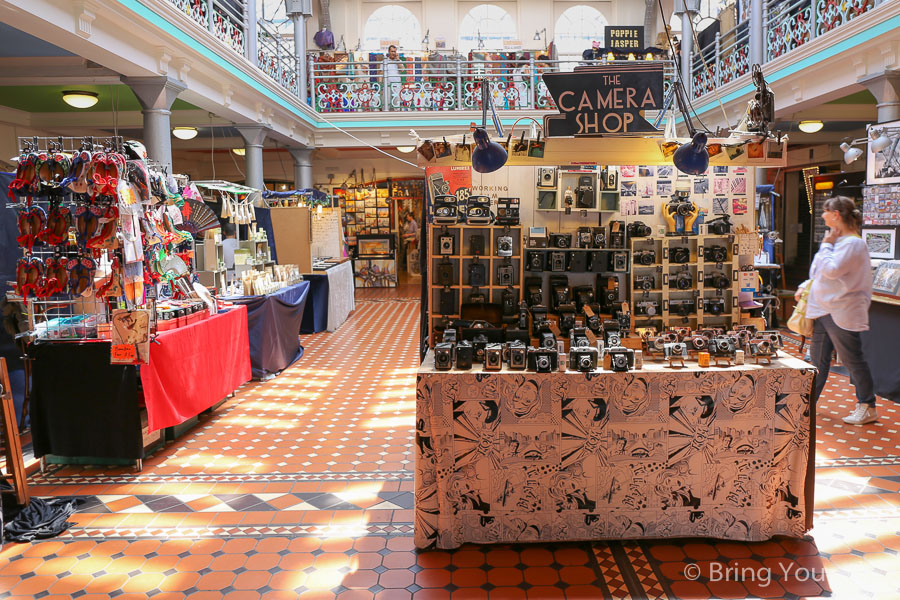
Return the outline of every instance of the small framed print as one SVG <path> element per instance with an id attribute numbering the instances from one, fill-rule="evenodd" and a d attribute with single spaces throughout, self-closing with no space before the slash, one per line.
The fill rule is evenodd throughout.
<path id="1" fill-rule="evenodd" d="M 898 227 L 895 225 L 882 225 L 870 226 L 864 225 L 861 232 L 862 238 L 866 244 L 871 258 L 892 260 L 895 259 L 900 259 L 900 253 L 898 253 Z"/>

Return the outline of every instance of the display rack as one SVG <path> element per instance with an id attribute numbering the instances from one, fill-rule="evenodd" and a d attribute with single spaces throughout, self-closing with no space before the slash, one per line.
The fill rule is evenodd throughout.
<path id="1" fill-rule="evenodd" d="M 510 263 L 513 267 L 512 289 L 516 296 L 516 305 L 520 301 L 523 272 L 523 239 L 521 226 L 483 225 L 458 224 L 454 225 L 428 224 L 428 253 L 431 263 L 428 269 L 428 300 L 430 309 L 430 337 L 432 348 L 435 342 L 437 326 L 446 319 L 461 319 L 461 306 L 476 289 L 486 295 L 487 302 L 497 304 L 502 303 L 502 292 L 511 286 L 498 285 L 497 267 Z M 485 264 L 486 281 L 484 286 L 470 286 L 468 280 L 468 266 L 477 260 Z M 453 264 L 453 284 L 448 286 L 439 284 L 436 279 L 439 263 Z M 441 313 L 440 292 L 443 288 L 450 290 L 454 297 L 452 314 Z M 497 255 L 498 238 L 509 235 L 513 239 L 512 255 L 508 257 Z M 472 254 L 470 245 L 473 233 L 485 236 L 484 254 Z M 439 239 L 443 235 L 453 236 L 453 253 L 443 255 L 438 251 Z"/>
<path id="2" fill-rule="evenodd" d="M 655 327 L 659 330 L 671 327 L 689 326 L 693 328 L 714 327 L 728 327 L 739 322 L 740 308 L 738 303 L 739 285 L 739 257 L 733 234 L 717 235 L 703 235 L 630 238 L 631 262 L 630 289 L 635 327 Z M 718 244 L 727 250 L 727 258 L 722 264 L 704 260 L 704 247 Z M 705 277 L 719 270 L 731 281 L 730 287 L 720 289 L 705 285 Z M 673 287 L 676 275 L 680 270 L 691 273 L 692 288 L 683 290 Z M 726 303 L 721 314 L 712 314 L 703 310 L 704 300 L 721 299 Z M 676 263 L 671 260 L 674 248 L 688 248 L 690 257 L 687 263 Z M 693 300 L 696 308 L 687 315 L 678 313 L 678 301 Z M 640 302 L 657 302 L 656 315 L 640 314 Z M 650 250 L 656 253 L 656 261 L 650 265 L 640 264 L 640 252 Z M 639 278 L 648 275 L 654 276 L 654 286 L 647 291 L 638 283 Z"/>

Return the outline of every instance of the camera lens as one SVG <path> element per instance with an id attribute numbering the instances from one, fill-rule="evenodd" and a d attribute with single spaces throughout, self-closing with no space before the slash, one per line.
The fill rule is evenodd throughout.
<path id="1" fill-rule="evenodd" d="M 640 263 L 643 265 L 650 265 L 653 263 L 654 257 L 652 254 L 648 253 L 643 253 L 640 257 Z"/>
<path id="2" fill-rule="evenodd" d="M 608 337 L 608 344 L 611 346 L 617 346 L 620 344 L 620 340 L 618 334 L 610 334 Z"/>
<path id="3" fill-rule="evenodd" d="M 539 369 L 549 369 L 550 365 L 549 358 L 545 356 L 539 356 L 536 360 L 536 367 Z"/>
<path id="4" fill-rule="evenodd" d="M 692 207 L 691 203 L 685 202 L 678 204 L 676 210 L 677 214 L 681 216 L 686 216 L 690 214 Z"/>
<path id="5" fill-rule="evenodd" d="M 590 356 L 583 356 L 580 358 L 579 365 L 580 369 L 584 370 L 588 370 L 592 368 Z"/>
<path id="6" fill-rule="evenodd" d="M 617 355 L 613 357 L 613 365 L 617 368 L 621 369 L 627 367 L 627 358 L 623 355 Z"/>
<path id="7" fill-rule="evenodd" d="M 672 350 L 674 354 L 683 354 L 684 352 L 684 345 L 680 343 L 677 343 L 673 345 Z"/>

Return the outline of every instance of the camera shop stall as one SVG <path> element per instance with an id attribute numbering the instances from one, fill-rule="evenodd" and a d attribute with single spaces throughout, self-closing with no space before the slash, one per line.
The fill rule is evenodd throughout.
<path id="1" fill-rule="evenodd" d="M 453 548 L 467 542 L 481 543 L 702 536 L 761 541 L 776 535 L 802 536 L 812 526 L 814 412 L 809 405 L 815 369 L 782 353 L 746 357 L 736 345 L 702 366 L 693 353 L 680 355 L 658 352 L 638 335 L 654 327 L 679 343 L 694 339 L 688 331 L 741 328 L 741 294 L 752 297 L 753 261 L 759 238 L 753 230 L 753 166 L 783 166 L 786 141 L 749 137 L 709 141 L 710 167 L 699 175 L 686 176 L 673 168 L 670 151 L 691 140 L 633 137 L 546 139 L 537 146 L 511 147 L 507 164 L 491 173 L 478 173 L 454 154 L 419 163 L 425 166 L 431 205 L 427 237 L 427 298 L 423 298 L 428 350 L 417 377 L 416 547 Z M 618 345 L 600 359 L 594 340 Z M 515 339 L 532 348 L 498 345 Z M 453 224 L 453 213 L 476 217 Z"/>

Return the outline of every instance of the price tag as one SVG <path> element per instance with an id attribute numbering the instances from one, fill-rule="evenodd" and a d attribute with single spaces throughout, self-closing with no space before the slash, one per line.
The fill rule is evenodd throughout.
<path id="1" fill-rule="evenodd" d="M 123 363 L 130 364 L 137 361 L 137 355 L 136 346 L 129 344 L 113 344 L 111 347 L 111 363 Z"/>

